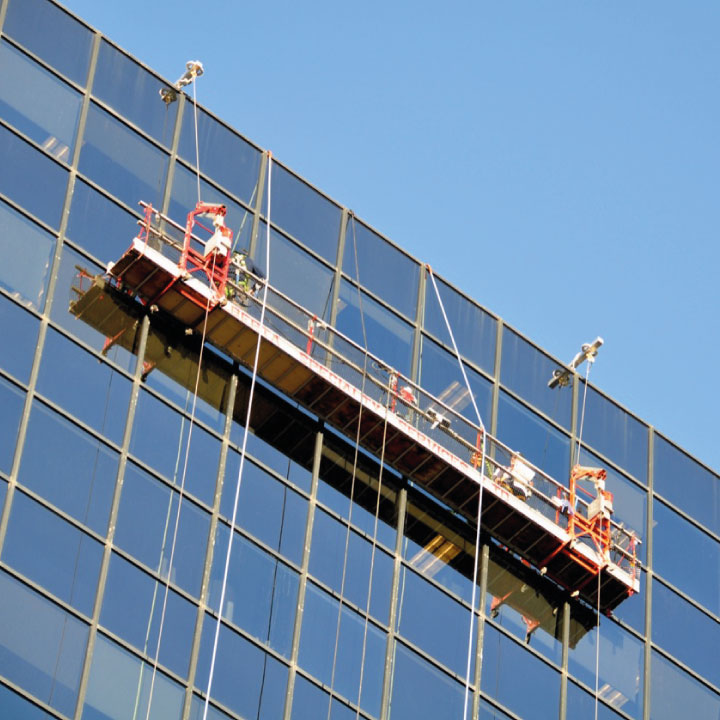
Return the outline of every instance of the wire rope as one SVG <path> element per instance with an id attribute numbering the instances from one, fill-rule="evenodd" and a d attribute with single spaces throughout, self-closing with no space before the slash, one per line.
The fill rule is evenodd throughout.
<path id="1" fill-rule="evenodd" d="M 196 161 L 197 194 L 198 204 L 201 200 L 200 177 L 199 147 L 198 128 L 198 117 L 197 102 L 196 85 L 197 75 L 193 81 L 193 94 L 194 116 L 194 131 L 195 139 Z"/>
<path id="2" fill-rule="evenodd" d="M 476 603 L 477 599 L 477 584 L 481 531 L 481 522 L 483 495 L 482 477 L 485 470 L 486 444 L 486 430 L 467 376 L 443 302 L 431 267 L 427 265 L 428 270 L 433 286 L 458 362 L 464 380 L 481 429 L 482 437 L 482 445 L 480 465 L 481 480 L 479 484 L 475 545 L 473 567 L 473 575 L 471 601 L 470 624 L 469 630 L 465 682 L 463 713 L 463 720 L 467 719 L 470 689 L 470 673 L 472 661 L 472 651 Z"/>
<path id="3" fill-rule="evenodd" d="M 334 683 L 336 668 L 342 612 L 344 601 L 344 590 L 346 581 L 349 544 L 352 521 L 354 493 L 359 455 L 359 448 L 363 409 L 362 401 L 359 406 L 352 472 L 346 533 L 343 557 L 343 563 L 338 610 L 335 635 L 328 704 L 327 720 L 330 720 L 334 690 Z M 358 296 L 358 307 L 360 316 L 364 347 L 363 371 L 361 385 L 361 394 L 364 395 L 367 374 L 368 354 L 368 344 L 362 304 L 362 296 L 360 288 L 359 271 L 355 225 L 355 217 L 351 210 L 350 217 L 352 225 L 354 256 Z"/>
<path id="4" fill-rule="evenodd" d="M 207 720 L 218 646 L 221 621 L 225 599 L 233 543 L 237 518 L 239 496 L 246 454 L 247 441 L 249 432 L 254 394 L 257 381 L 262 336 L 259 330 L 256 347 L 248 400 L 244 432 L 234 498 L 230 530 L 223 573 L 220 598 L 214 636 L 207 686 L 203 711 L 203 720 Z M 268 195 L 266 225 L 266 278 L 259 322 L 261 331 L 264 326 L 268 288 L 270 276 L 270 231 L 272 154 L 268 151 Z"/>
<path id="5" fill-rule="evenodd" d="M 595 678 L 595 692 L 594 715 L 594 720 L 597 720 L 598 716 L 599 688 L 599 678 L 600 636 L 600 614 L 601 592 L 601 574 L 598 570 L 597 610 L 596 643 L 596 655 Z"/>

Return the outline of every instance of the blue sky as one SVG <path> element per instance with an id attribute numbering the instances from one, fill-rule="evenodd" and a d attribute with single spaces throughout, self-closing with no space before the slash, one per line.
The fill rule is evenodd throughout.
<path id="1" fill-rule="evenodd" d="M 207 71 L 196 87 L 199 101 L 280 160 L 556 356 L 568 362 L 583 343 L 600 334 L 606 340 L 590 377 L 598 387 L 715 469 L 720 469 L 719 291 L 720 101 L 720 4 L 716 2 L 532 0 L 426 2 L 367 0 L 363 3 L 275 0 L 253 3 L 225 1 L 66 0 L 64 5 L 164 76 L 175 81 L 189 59 L 201 59 Z"/>

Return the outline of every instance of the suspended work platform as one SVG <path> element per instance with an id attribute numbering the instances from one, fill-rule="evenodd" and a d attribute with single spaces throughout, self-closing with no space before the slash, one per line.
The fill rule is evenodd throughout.
<path id="1" fill-rule="evenodd" d="M 81 274 L 71 312 L 107 335 L 106 349 L 123 338 L 129 322 L 118 320 L 118 296 L 144 311 L 157 313 L 213 346 L 252 370 L 258 341 L 261 339 L 257 375 L 349 438 L 359 437 L 359 444 L 471 522 L 476 524 L 480 489 L 483 493 L 481 529 L 544 575 L 596 608 L 600 584 L 600 610 L 607 613 L 640 588 L 635 553 L 637 536 L 612 520 L 612 495 L 604 490 L 604 472 L 594 468 L 575 468 L 566 484 L 553 479 L 463 416 L 391 368 L 268 284 L 265 321 L 261 323 L 261 300 L 217 270 L 230 264 L 226 256 L 216 263 L 210 254 L 187 252 L 187 247 L 204 243 L 193 233 L 192 212 L 184 229 L 146 206 L 146 219 L 130 247 L 105 275 L 94 278 Z M 173 228 L 185 233 L 182 244 L 169 236 Z M 484 468 L 481 459 L 483 438 L 485 442 Z M 164 358 L 164 366 L 172 366 L 172 358 Z"/>

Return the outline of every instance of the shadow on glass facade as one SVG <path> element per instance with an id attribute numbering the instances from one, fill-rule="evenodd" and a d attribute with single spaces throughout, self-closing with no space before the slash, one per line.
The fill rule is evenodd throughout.
<path id="1" fill-rule="evenodd" d="M 192 391 L 198 368 L 199 341 L 151 317 L 117 308 L 118 340 L 106 348 L 106 337 L 68 312 L 79 268 L 97 274 L 125 250 L 136 231 L 140 200 L 151 202 L 182 224 L 196 198 L 193 112 L 187 97 L 167 106 L 157 96 L 165 81 L 49 0 L 1 0 L 0 5 L 0 334 L 0 609 L 0 717 L 112 719 L 202 717 L 216 622 L 222 616 L 209 717 L 271 720 L 460 718 L 463 712 L 476 532 L 455 513 L 354 445 L 354 427 L 340 435 L 261 382 L 254 399 L 224 606 L 219 606 L 251 379 L 224 355 L 205 347 L 194 421 Z M 469 684 L 472 718 L 584 718 L 620 718 L 717 717 L 720 712 L 720 571 L 718 476 L 591 386 L 580 461 L 607 468 L 618 520 L 640 533 L 641 592 L 598 621 L 594 611 L 533 571 L 489 535 L 482 537 Z M 274 166 L 270 262 L 276 287 L 430 391 L 440 396 L 462 380 L 425 266 L 280 164 Z M 568 477 L 583 388 L 581 382 L 550 391 L 546 383 L 560 363 L 444 280 L 437 280 L 481 412 L 490 431 L 546 472 Z M 228 223 L 260 266 L 264 266 L 268 160 L 261 150 L 204 109 L 199 112 L 202 197 L 228 206 Z M 180 518 L 172 568 L 174 518 Z"/>

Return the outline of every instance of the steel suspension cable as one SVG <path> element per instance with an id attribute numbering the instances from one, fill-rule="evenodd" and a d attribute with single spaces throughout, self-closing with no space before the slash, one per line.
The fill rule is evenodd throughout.
<path id="1" fill-rule="evenodd" d="M 353 509 L 353 503 L 358 461 L 363 406 L 362 401 L 359 406 L 352 472 L 349 502 L 349 508 L 343 557 L 343 564 L 334 645 L 328 705 L 327 720 L 330 720 L 334 690 L 334 683 L 336 668 L 342 612 L 344 601 L 344 590 L 346 581 L 347 565 Z M 368 347 L 366 329 L 362 304 L 362 294 L 360 288 L 359 265 L 358 260 L 354 213 L 351 212 L 350 217 L 352 225 L 354 256 L 358 297 L 358 307 L 360 316 L 364 347 L 363 371 L 361 385 L 361 394 L 364 395 L 367 372 L 368 354 Z"/>
<path id="2" fill-rule="evenodd" d="M 197 196 L 198 203 L 201 202 L 200 175 L 199 149 L 198 128 L 198 115 L 197 104 L 196 83 L 197 77 L 195 77 L 193 81 L 193 94 L 194 116 L 194 131 L 195 139 L 196 161 Z"/>
<path id="3" fill-rule="evenodd" d="M 428 272 L 430 276 L 438 303 L 440 307 L 456 356 L 459 366 L 482 432 L 482 446 L 480 464 L 481 481 L 479 485 L 475 546 L 474 554 L 470 620 L 466 669 L 463 714 L 463 720 L 466 720 L 468 711 L 470 688 L 470 673 L 472 661 L 472 651 L 474 628 L 477 584 L 481 531 L 481 524 L 483 493 L 482 478 L 485 472 L 486 442 L 486 430 L 467 376 L 443 302 L 431 267 L 427 265 Z M 482 656 L 482 648 L 479 648 L 481 662 Z"/>
<path id="4" fill-rule="evenodd" d="M 246 418 L 240 457 L 240 463 L 237 477 L 230 528 L 230 533 L 227 546 L 219 604 L 214 636 L 208 680 L 202 719 L 207 720 L 218 646 L 220 629 L 227 586 L 231 556 L 236 524 L 239 496 L 246 455 L 246 450 L 250 424 L 255 387 L 256 387 L 262 337 L 260 331 L 258 334 L 247 406 Z M 266 278 L 263 293 L 259 323 L 261 331 L 263 329 L 267 304 L 267 298 L 270 275 L 270 238 L 272 154 L 268 151 L 268 195 L 266 225 Z"/>

